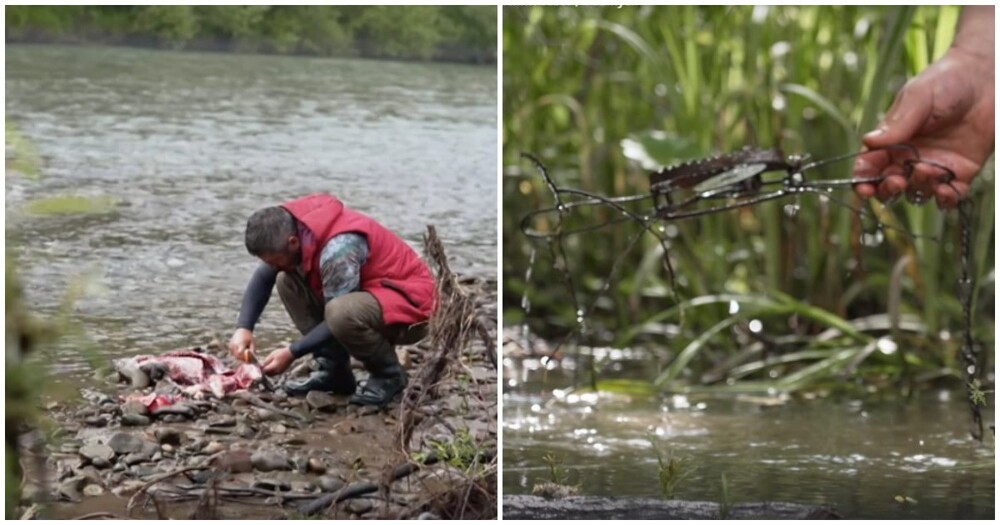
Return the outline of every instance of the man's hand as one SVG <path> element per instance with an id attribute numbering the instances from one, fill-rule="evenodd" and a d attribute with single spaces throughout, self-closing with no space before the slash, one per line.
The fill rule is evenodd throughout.
<path id="1" fill-rule="evenodd" d="M 878 151 L 862 155 L 855 162 L 855 178 L 886 176 L 880 184 L 859 184 L 854 187 L 857 194 L 864 198 L 875 196 L 885 202 L 905 192 L 911 202 L 918 203 L 933 197 L 940 208 L 953 208 L 966 196 L 970 183 L 994 150 L 995 122 L 994 68 L 992 26 L 990 21 L 989 35 L 978 35 L 972 46 L 958 41 L 945 55 L 905 85 L 877 129 L 863 136 L 864 145 L 870 149 L 905 143 L 916 147 L 921 159 L 947 167 L 954 173 L 954 179 L 949 185 L 946 171 L 924 163 L 916 163 L 909 179 L 904 176 L 904 161 L 914 157 L 904 150 Z M 983 50 L 981 42 L 989 45 Z"/>
<path id="2" fill-rule="evenodd" d="M 235 359 L 241 362 L 245 362 L 243 354 L 247 349 L 252 353 L 256 352 L 255 341 L 252 332 L 244 328 L 240 328 L 235 331 L 228 345 L 228 349 Z"/>
<path id="3" fill-rule="evenodd" d="M 275 375 L 280 374 L 287 370 L 291 364 L 295 359 L 291 352 L 290 347 L 284 347 L 271 353 L 262 361 L 261 366 L 263 372 L 268 375 Z"/>

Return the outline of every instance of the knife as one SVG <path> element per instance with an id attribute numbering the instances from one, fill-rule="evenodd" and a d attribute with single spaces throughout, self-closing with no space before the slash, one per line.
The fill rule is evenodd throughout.
<path id="1" fill-rule="evenodd" d="M 264 372 L 261 365 L 257 359 L 254 353 L 249 350 L 249 348 L 244 348 L 241 355 L 244 362 L 254 365 L 261 371 L 261 382 L 268 391 L 274 391 L 274 387 L 273 385 Z"/>

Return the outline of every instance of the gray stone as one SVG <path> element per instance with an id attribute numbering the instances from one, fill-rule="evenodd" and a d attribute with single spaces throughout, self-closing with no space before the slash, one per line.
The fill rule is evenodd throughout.
<path id="1" fill-rule="evenodd" d="M 232 416 L 222 415 L 222 416 L 211 418 L 208 422 L 208 426 L 217 428 L 222 427 L 234 427 L 237 423 L 236 418 Z"/>
<path id="2" fill-rule="evenodd" d="M 171 416 L 180 416 L 189 418 L 194 416 L 194 411 L 192 407 L 184 403 L 178 403 L 176 404 L 159 407 L 151 412 L 152 415 L 156 417 L 162 417 L 166 420 L 165 418 Z"/>
<path id="3" fill-rule="evenodd" d="M 163 471 L 155 467 L 147 465 L 140 465 L 133 466 L 130 471 L 134 476 L 138 478 L 142 478 L 154 476 L 159 474 Z"/>
<path id="4" fill-rule="evenodd" d="M 313 409 L 321 411 L 333 411 L 336 409 L 337 401 L 333 396 L 327 393 L 316 390 L 312 390 L 307 393 L 306 398 L 306 403 Z"/>
<path id="5" fill-rule="evenodd" d="M 144 454 L 140 453 L 132 453 L 125 456 L 122 461 L 128 466 L 132 466 L 144 462 L 148 459 Z"/>
<path id="6" fill-rule="evenodd" d="M 104 493 L 104 489 L 99 485 L 95 484 L 91 484 L 83 487 L 83 495 L 91 497 L 98 496 Z"/>
<path id="7" fill-rule="evenodd" d="M 103 416 L 92 416 L 84 419 L 83 422 L 86 426 L 95 427 L 105 427 L 108 423 L 108 419 Z"/>
<path id="8" fill-rule="evenodd" d="M 308 459 L 307 466 L 307 471 L 310 472 L 321 475 L 327 471 L 327 467 L 321 459 L 314 457 Z"/>
<path id="9" fill-rule="evenodd" d="M 110 446 L 103 444 L 89 444 L 79 448 L 79 454 L 92 463 L 96 460 L 103 460 L 108 463 L 115 455 L 115 451 Z"/>
<path id="10" fill-rule="evenodd" d="M 275 423 L 270 426 L 269 429 L 272 434 L 282 435 L 287 433 L 287 427 L 279 423 Z"/>
<path id="11" fill-rule="evenodd" d="M 246 439 L 250 439 L 255 437 L 258 433 L 251 426 L 245 423 L 239 423 L 235 429 L 235 433 L 239 436 Z"/>
<path id="12" fill-rule="evenodd" d="M 181 432 L 175 429 L 165 428 L 159 428 L 154 433 L 158 443 L 163 444 L 180 445 L 182 441 L 183 436 Z"/>
<path id="13" fill-rule="evenodd" d="M 175 448 L 173 445 L 167 444 L 163 444 L 162 446 L 161 444 L 161 449 L 162 453 L 166 454 L 170 454 L 174 452 Z"/>
<path id="14" fill-rule="evenodd" d="M 143 448 L 144 440 L 133 434 L 123 432 L 119 432 L 112 435 L 106 444 L 117 454 L 126 454 L 138 452 Z"/>
<path id="15" fill-rule="evenodd" d="M 252 454 L 251 459 L 254 468 L 261 471 L 291 470 L 291 465 L 288 456 L 284 451 L 276 450 L 262 450 Z"/>
<path id="16" fill-rule="evenodd" d="M 123 415 L 140 415 L 144 416 L 148 414 L 148 407 L 144 404 L 140 402 L 136 401 L 128 401 L 122 405 L 121 410 Z"/>
<path id="17" fill-rule="evenodd" d="M 263 408 L 255 407 L 254 410 L 258 420 L 263 422 L 276 421 L 283 419 L 281 415 L 273 411 Z"/>
<path id="18" fill-rule="evenodd" d="M 161 416 L 161 421 L 168 423 L 177 423 L 186 421 L 188 419 L 186 416 L 177 414 L 169 414 Z"/>
<path id="19" fill-rule="evenodd" d="M 366 405 L 358 409 L 358 415 L 363 417 L 364 416 L 372 415 L 378 413 L 382 408 L 376 406 Z"/>
<path id="20" fill-rule="evenodd" d="M 264 478 L 266 479 L 259 479 L 253 483 L 252 487 L 264 490 L 275 491 L 288 491 L 291 489 L 291 485 L 287 482 L 283 480 Z"/>
<path id="21" fill-rule="evenodd" d="M 109 460 L 102 458 L 94 458 L 90 463 L 97 468 L 101 469 L 105 469 L 112 466 L 112 464 Z"/>
<path id="22" fill-rule="evenodd" d="M 215 405 L 214 409 L 218 414 L 227 415 L 234 415 L 235 411 L 232 407 L 227 404 L 223 403 L 218 403 L 220 404 Z"/>
<path id="23" fill-rule="evenodd" d="M 362 498 L 349 500 L 345 508 L 350 512 L 356 514 L 363 514 L 369 511 L 373 508 L 374 504 L 370 499 Z"/>
<path id="24" fill-rule="evenodd" d="M 202 449 L 202 453 L 210 455 L 223 451 L 226 447 L 218 441 L 211 441 Z"/>
<path id="25" fill-rule="evenodd" d="M 81 498 L 81 492 L 87 480 L 81 476 L 76 476 L 63 481 L 58 488 L 57 493 L 60 498 L 72 501 L 79 501 Z"/>
<path id="26" fill-rule="evenodd" d="M 121 419 L 121 424 L 124 426 L 148 426 L 151 422 L 150 418 L 144 415 L 134 414 L 124 414 Z"/>
<path id="27" fill-rule="evenodd" d="M 336 492 L 345 486 L 345 482 L 338 477 L 330 475 L 326 476 L 319 477 L 318 483 L 319 487 L 325 492 Z"/>

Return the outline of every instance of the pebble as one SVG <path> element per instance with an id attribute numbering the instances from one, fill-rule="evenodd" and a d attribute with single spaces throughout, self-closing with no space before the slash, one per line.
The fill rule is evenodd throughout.
<path id="1" fill-rule="evenodd" d="M 119 432 L 112 435 L 106 444 L 117 454 L 126 454 L 138 452 L 143 448 L 144 441 L 136 435 L 124 432 Z"/>
<path id="2" fill-rule="evenodd" d="M 251 487 L 271 491 L 288 491 L 291 489 L 291 485 L 286 481 L 274 479 L 261 479 L 255 481 Z"/>
<path id="3" fill-rule="evenodd" d="M 309 458 L 307 465 L 307 471 L 321 475 L 326 472 L 327 468 L 323 461 L 318 458 L 312 457 L 314 458 Z"/>
<path id="4" fill-rule="evenodd" d="M 144 415 L 136 414 L 124 414 L 121 419 L 121 424 L 124 426 L 148 426 L 151 422 L 150 418 Z"/>
<path id="5" fill-rule="evenodd" d="M 346 508 L 349 512 L 356 514 L 363 514 L 371 510 L 375 504 L 369 499 L 362 498 L 358 499 L 352 499 L 347 503 Z"/>
<path id="6" fill-rule="evenodd" d="M 149 412 L 148 407 L 144 404 L 140 402 L 136 401 L 129 401 L 122 405 L 121 410 L 123 415 L 129 415 L 129 414 L 146 416 Z"/>
<path id="7" fill-rule="evenodd" d="M 285 452 L 278 450 L 262 450 L 252 454 L 251 461 L 254 467 L 258 470 L 262 471 L 287 470 L 291 470 L 289 458 Z"/>
<path id="8" fill-rule="evenodd" d="M 104 493 L 104 489 L 99 485 L 94 484 L 90 484 L 83 488 L 83 494 L 90 497 L 98 496 Z"/>
<path id="9" fill-rule="evenodd" d="M 96 460 L 100 459 L 109 462 L 114 457 L 115 451 L 110 446 L 103 444 L 89 444 L 82 447 L 78 451 L 80 455 L 93 463 Z"/>
<path id="10" fill-rule="evenodd" d="M 327 393 L 316 390 L 312 390 L 307 393 L 306 398 L 306 403 L 315 410 L 324 411 L 333 411 L 336 409 L 337 401 L 333 396 Z"/>
<path id="11" fill-rule="evenodd" d="M 223 451 L 226 447 L 218 441 L 212 441 L 205 446 L 202 450 L 203 453 L 210 455 Z"/>
<path id="12" fill-rule="evenodd" d="M 287 433 L 287 429 L 283 424 L 277 423 L 279 424 L 274 424 L 270 426 L 270 432 L 273 434 L 283 435 L 283 434 Z"/>
<path id="13" fill-rule="evenodd" d="M 336 476 L 323 476 L 319 478 L 318 483 L 319 487 L 325 492 L 336 492 L 345 486 L 345 482 Z"/>
<path id="14" fill-rule="evenodd" d="M 173 452 L 175 448 L 173 445 L 168 444 L 164 444 L 162 445 L 161 446 L 161 450 L 164 454 L 168 454 Z"/>
<path id="15" fill-rule="evenodd" d="M 157 439 L 158 443 L 163 444 L 180 445 L 182 440 L 182 434 L 178 430 L 166 428 L 159 428 L 154 433 Z"/>
<path id="16" fill-rule="evenodd" d="M 166 423 L 173 423 L 182 422 L 187 419 L 185 416 L 176 414 L 168 414 L 161 417 L 161 420 Z"/>
<path id="17" fill-rule="evenodd" d="M 211 418 L 208 423 L 208 426 L 216 428 L 223 427 L 231 427 L 236 426 L 237 422 L 235 417 L 231 416 L 223 415 L 222 416 Z"/>
<path id="18" fill-rule="evenodd" d="M 101 469 L 105 469 L 111 466 L 111 463 L 108 459 L 100 458 L 95 458 L 91 460 L 91 464 L 97 468 Z"/>
<path id="19" fill-rule="evenodd" d="M 84 419 L 83 422 L 86 426 L 94 427 L 98 427 L 98 428 L 106 426 L 108 422 L 108 419 L 102 416 L 92 416 Z"/>
<path id="20" fill-rule="evenodd" d="M 125 456 L 122 461 L 128 466 L 132 466 L 143 462 L 147 460 L 147 458 L 144 454 L 138 453 L 133 453 Z"/>
<path id="21" fill-rule="evenodd" d="M 135 477 L 142 478 L 153 476 L 161 473 L 160 469 L 151 466 L 145 465 L 137 465 L 133 467 L 132 466 L 131 471 Z"/>
<path id="22" fill-rule="evenodd" d="M 218 460 L 218 465 L 220 469 L 228 471 L 232 473 L 245 473 L 252 472 L 254 468 L 250 453 L 244 450 L 235 450 L 222 455 Z"/>
<path id="23" fill-rule="evenodd" d="M 77 501 L 82 498 L 80 492 L 86 482 L 85 478 L 81 476 L 76 476 L 66 480 L 59 485 L 58 494 L 61 498 L 70 500 L 71 501 Z"/>
<path id="24" fill-rule="evenodd" d="M 246 439 L 250 439 L 255 437 L 257 433 L 254 429 L 247 424 L 241 423 L 236 426 L 235 431 L 237 435 Z"/>

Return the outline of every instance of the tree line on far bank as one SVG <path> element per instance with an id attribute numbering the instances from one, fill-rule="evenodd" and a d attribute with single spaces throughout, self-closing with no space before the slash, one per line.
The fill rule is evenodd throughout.
<path id="1" fill-rule="evenodd" d="M 156 5 L 152 6 L 6 6 L 6 42 L 88 43 L 181 49 L 326 56 L 349 56 L 414 60 L 439 60 L 482 63 L 496 63 L 497 13 L 494 6 L 189 6 Z"/>

